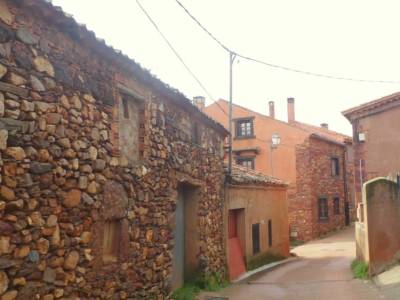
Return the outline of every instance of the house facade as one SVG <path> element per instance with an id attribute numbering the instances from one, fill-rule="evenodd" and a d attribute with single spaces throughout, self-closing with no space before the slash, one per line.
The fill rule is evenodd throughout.
<path id="1" fill-rule="evenodd" d="M 227 134 L 225 129 L 202 113 L 181 94 L 158 80 L 132 60 L 109 47 L 92 33 L 46 1 L 10 1 L 0 0 L 0 151 L 1 155 L 0 214 L 0 295 L 6 299 L 167 299 L 173 289 L 182 285 L 184 281 L 199 274 L 225 274 L 226 263 L 223 218 L 224 185 L 223 142 Z"/>
<path id="2" fill-rule="evenodd" d="M 280 180 L 240 166 L 234 166 L 230 175 L 228 175 L 225 190 L 225 222 L 227 241 L 227 252 L 229 273 L 230 279 L 234 279 L 238 277 L 248 269 L 254 267 L 256 260 L 261 261 L 273 258 L 284 258 L 289 256 L 289 235 L 287 189 L 288 185 L 284 182 Z"/>
<path id="3" fill-rule="evenodd" d="M 308 240 L 349 223 L 354 214 L 353 195 L 348 183 L 352 181 L 352 164 L 347 163 L 352 154 L 350 137 L 328 130 L 326 123 L 321 128 L 296 121 L 295 116 L 295 102 L 293 98 L 288 98 L 288 122 L 280 121 L 275 118 L 275 107 L 273 102 L 269 102 L 269 115 L 255 112 L 238 105 L 233 105 L 233 155 L 235 163 L 263 173 L 267 175 L 279 178 L 289 183 L 288 193 L 290 234 L 293 239 Z M 221 100 L 206 107 L 202 108 L 202 100 L 197 98 L 194 102 L 210 116 L 228 128 L 228 118 L 229 102 Z M 280 140 L 277 144 L 276 138 Z"/>
<path id="4" fill-rule="evenodd" d="M 361 202 L 362 196 L 362 184 L 376 177 L 397 173 L 400 169 L 400 158 L 397 152 L 396 148 L 399 144 L 399 139 L 398 132 L 400 128 L 400 93 L 395 93 L 344 111 L 343 115 L 349 120 L 353 128 L 354 162 L 355 178 L 354 182 L 357 202 Z"/>

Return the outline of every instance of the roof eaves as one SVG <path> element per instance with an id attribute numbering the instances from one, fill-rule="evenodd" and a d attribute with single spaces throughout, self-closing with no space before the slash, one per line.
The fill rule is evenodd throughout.
<path id="1" fill-rule="evenodd" d="M 309 136 L 312 138 L 313 138 L 330 143 L 335 144 L 339 146 L 343 147 L 345 146 L 345 142 L 343 140 L 343 143 L 337 141 L 333 139 L 331 139 L 327 137 L 320 135 L 316 133 L 313 133 Z"/>
<path id="2" fill-rule="evenodd" d="M 343 111 L 342 110 L 342 115 L 344 115 L 349 121 L 375 113 L 374 112 L 374 111 L 385 106 L 394 102 L 399 101 L 398 105 L 400 105 L 400 92 L 398 92 L 383 97 L 375 100 L 370 101 Z M 386 109 L 381 109 L 382 111 Z"/>
<path id="3" fill-rule="evenodd" d="M 39 9 L 43 9 L 45 5 L 49 9 L 59 14 L 60 18 L 56 18 L 60 26 L 64 26 L 68 25 L 68 33 L 70 33 L 74 30 L 78 36 L 74 35 L 75 38 L 83 39 L 88 38 L 99 46 L 99 51 L 103 50 L 114 56 L 117 59 L 121 60 L 121 64 L 131 72 L 132 72 L 132 67 L 136 72 L 140 73 L 140 79 L 145 84 L 149 85 L 149 84 L 159 92 L 167 96 L 171 99 L 176 101 L 177 99 L 188 111 L 196 114 L 209 125 L 226 137 L 229 133 L 224 126 L 214 120 L 198 109 L 183 93 L 160 80 L 147 69 L 144 68 L 138 63 L 120 50 L 116 49 L 110 45 L 108 45 L 104 39 L 98 38 L 94 32 L 88 29 L 86 25 L 78 23 L 71 14 L 64 12 L 62 8 L 58 6 L 55 6 L 51 0 L 42 0 L 34 1 L 18 0 L 18 1 L 31 7 L 36 7 Z"/>
<path id="4" fill-rule="evenodd" d="M 229 182 L 236 185 L 253 185 L 270 186 L 274 186 L 287 187 L 289 184 L 282 180 L 268 175 L 236 165 L 232 166 L 232 171 L 230 175 L 227 173 L 226 175 Z"/>

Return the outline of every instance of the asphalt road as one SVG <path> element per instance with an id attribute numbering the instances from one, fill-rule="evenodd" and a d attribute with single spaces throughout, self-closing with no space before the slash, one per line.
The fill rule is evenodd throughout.
<path id="1" fill-rule="evenodd" d="M 332 299 L 339 300 L 374 300 L 379 299 L 396 300 L 400 299 L 399 290 L 381 290 L 371 282 L 353 279 L 350 267 L 351 262 L 355 256 L 354 228 L 351 227 L 327 237 L 313 241 L 291 250 L 298 255 L 299 259 L 281 266 L 274 270 L 261 274 L 255 275 L 244 282 L 232 285 L 218 294 L 227 297 L 231 300 L 264 300 L 268 299 L 311 300 L 328 300 Z"/>

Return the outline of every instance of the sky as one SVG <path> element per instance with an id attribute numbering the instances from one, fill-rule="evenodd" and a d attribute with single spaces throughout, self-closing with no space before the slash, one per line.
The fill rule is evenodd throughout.
<path id="1" fill-rule="evenodd" d="M 396 0 L 278 0 L 180 0 L 202 24 L 229 48 L 239 53 L 271 63 L 312 72 L 351 78 L 400 81 L 400 40 L 398 36 L 400 2 Z M 295 97 L 296 120 L 316 125 L 328 123 L 330 129 L 351 135 L 351 124 L 342 116 L 341 111 L 371 100 L 399 91 L 400 84 L 364 83 L 333 80 L 298 74 L 264 66 L 238 58 L 233 65 L 233 102 L 258 112 L 268 114 L 268 101 L 274 101 L 277 119 L 287 120 L 287 97 Z M 205 96 L 209 105 L 212 101 L 174 55 L 134 0 L 53 0 L 54 4 L 62 7 L 65 12 L 72 14 L 77 21 L 84 24 L 98 36 L 133 59 L 162 80 L 181 91 L 190 99 L 198 95 Z M 229 99 L 229 54 L 207 35 L 189 18 L 175 0 L 140 0 L 140 2 L 206 89 L 214 99 Z"/>

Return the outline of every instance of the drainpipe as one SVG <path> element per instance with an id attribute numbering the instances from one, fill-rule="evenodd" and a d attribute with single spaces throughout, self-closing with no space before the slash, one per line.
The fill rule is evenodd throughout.
<path id="1" fill-rule="evenodd" d="M 348 199 L 348 195 L 347 176 L 347 167 L 346 169 L 347 163 L 347 148 L 346 143 L 344 147 L 343 160 L 343 177 L 344 183 L 343 181 L 344 187 L 344 192 L 345 200 L 344 198 L 345 204 L 345 219 L 346 217 L 346 205 L 348 206 L 349 214 L 349 224 L 350 222 L 350 209 Z"/>

